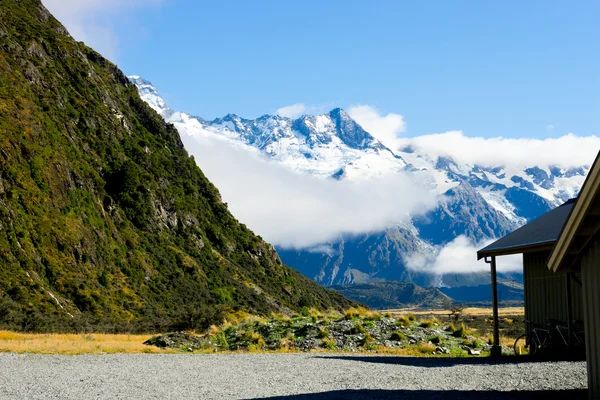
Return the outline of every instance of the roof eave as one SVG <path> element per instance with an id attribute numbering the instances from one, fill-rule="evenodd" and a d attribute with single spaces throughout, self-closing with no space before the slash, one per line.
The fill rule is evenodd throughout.
<path id="1" fill-rule="evenodd" d="M 478 260 L 490 256 L 500 256 L 536 252 L 541 251 L 550 250 L 554 247 L 555 241 L 553 240 L 551 241 L 544 242 L 528 245 L 518 246 L 488 250 L 481 250 L 477 252 Z"/>
<path id="2" fill-rule="evenodd" d="M 590 170 L 581 190 L 577 200 L 573 207 L 559 236 L 554 249 L 551 254 L 547 265 L 551 271 L 556 272 L 561 268 L 561 265 L 566 256 L 576 234 L 591 204 L 594 200 L 596 192 L 600 184 L 600 152 L 599 152 Z"/>

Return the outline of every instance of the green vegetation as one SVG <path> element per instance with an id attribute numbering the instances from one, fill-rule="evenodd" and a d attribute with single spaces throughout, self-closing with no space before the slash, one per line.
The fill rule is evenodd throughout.
<path id="1" fill-rule="evenodd" d="M 467 329 L 464 324 L 463 322 L 460 327 L 457 330 L 456 328 L 452 334 L 455 337 L 460 338 L 464 338 L 466 337 L 468 333 Z"/>
<path id="2" fill-rule="evenodd" d="M 434 336 L 433 336 L 428 339 L 428 341 L 434 344 L 438 344 L 441 343 L 442 339 L 440 335 L 439 334 Z"/>
<path id="3" fill-rule="evenodd" d="M 175 329 L 203 330 L 222 321 L 229 312 L 241 310 L 260 315 L 293 311 L 301 312 L 304 307 L 346 309 L 353 304 L 337 293 L 328 291 L 282 264 L 274 249 L 236 220 L 229 212 L 217 189 L 210 183 L 184 149 L 178 133 L 140 99 L 136 89 L 116 66 L 69 35 L 37 0 L 0 1 L 0 235 L 0 328 L 28 331 L 103 331 L 154 332 Z M 250 331 L 247 342 L 259 348 L 263 343 Z M 219 340 L 222 346 L 232 345 L 227 335 Z"/>
<path id="4" fill-rule="evenodd" d="M 406 336 L 402 333 L 397 331 L 394 331 L 390 336 L 390 340 L 395 341 L 401 341 L 406 340 Z"/>
<path id="5" fill-rule="evenodd" d="M 443 304 L 452 300 L 437 288 L 423 288 L 410 282 L 380 282 L 376 283 L 347 285 L 338 285 L 331 287 L 338 291 L 348 298 L 359 302 L 369 307 L 376 309 L 393 309 L 411 307 L 439 307 Z"/>
<path id="6" fill-rule="evenodd" d="M 169 348 L 205 351 L 318 351 L 331 350 L 335 351 L 370 352 L 413 355 L 439 355 L 466 356 L 469 349 L 477 348 L 486 354 L 492 346 L 483 343 L 483 338 L 470 335 L 465 338 L 456 338 L 446 331 L 444 325 L 434 328 L 424 328 L 414 324 L 409 328 L 399 327 L 396 318 L 383 316 L 378 320 L 373 321 L 368 313 L 364 313 L 351 320 L 339 313 L 331 313 L 324 315 L 311 310 L 310 316 L 299 315 L 292 318 L 274 314 L 268 319 L 239 313 L 227 316 L 226 321 L 220 326 L 214 326 L 196 337 L 182 332 L 165 334 L 151 339 L 148 343 L 161 347 L 167 342 L 172 343 Z M 313 323 L 313 313 L 317 313 L 319 322 Z M 181 341 L 187 336 L 192 338 L 187 343 Z"/>

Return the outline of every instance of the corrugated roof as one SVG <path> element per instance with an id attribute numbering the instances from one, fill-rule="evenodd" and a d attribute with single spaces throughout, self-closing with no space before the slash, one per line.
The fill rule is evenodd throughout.
<path id="1" fill-rule="evenodd" d="M 570 199 L 562 205 L 554 209 L 505 236 L 484 248 L 478 251 L 478 259 L 488 256 L 500 253 L 505 254 L 511 254 L 512 250 L 515 254 L 524 252 L 529 247 L 540 247 L 544 245 L 551 245 L 555 243 L 571 211 L 576 199 Z"/>

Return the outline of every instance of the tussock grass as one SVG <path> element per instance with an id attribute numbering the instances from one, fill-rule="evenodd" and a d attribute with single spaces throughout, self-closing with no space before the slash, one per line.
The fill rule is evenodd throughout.
<path id="1" fill-rule="evenodd" d="M 164 350 L 157 347 L 145 345 L 142 343 L 154 335 L 99 334 L 29 334 L 6 331 L 0 331 L 0 352 L 32 353 L 49 354 L 94 354 L 117 353 L 178 353 L 177 349 L 168 349 Z"/>
<path id="2" fill-rule="evenodd" d="M 399 341 L 406 340 L 406 336 L 402 333 L 397 331 L 393 331 L 390 336 L 390 340 L 395 341 Z"/>
<path id="3" fill-rule="evenodd" d="M 428 343 L 423 343 L 419 345 L 417 349 L 420 353 L 429 354 L 433 353 L 436 349 L 436 345 Z"/>
<path id="4" fill-rule="evenodd" d="M 371 320 L 376 321 L 381 320 L 382 316 L 379 312 L 373 311 L 361 306 L 361 307 L 354 308 L 352 307 L 347 310 L 345 314 L 346 319 L 355 319 L 361 317 L 367 320 Z"/>
<path id="5" fill-rule="evenodd" d="M 465 338 L 469 333 L 463 322 L 463 324 L 451 334 L 454 335 L 452 336 L 459 338 Z"/>

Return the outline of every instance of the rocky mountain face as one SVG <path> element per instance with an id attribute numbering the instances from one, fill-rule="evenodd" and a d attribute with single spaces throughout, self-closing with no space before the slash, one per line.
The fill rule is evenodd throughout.
<path id="1" fill-rule="evenodd" d="M 242 145 L 250 151 L 258 151 L 292 170 L 322 178 L 357 181 L 404 172 L 412 174 L 439 196 L 438 206 L 425 215 L 413 216 L 408 223 L 379 232 L 351 237 L 342 237 L 320 247 L 330 249 L 322 252 L 280 248 L 279 253 L 283 260 L 306 275 L 325 285 L 374 282 L 393 279 L 407 281 L 426 286 L 453 286 L 486 284 L 490 281 L 486 274 L 469 274 L 436 276 L 407 268 L 407 256 L 431 254 L 460 235 L 464 235 L 474 243 L 500 237 L 575 196 L 584 181 L 589 166 L 566 169 L 550 167 L 503 165 L 493 167 L 458 163 L 451 157 L 418 152 L 410 146 L 399 149 L 389 149 L 367 132 L 343 110 L 335 109 L 328 113 L 291 119 L 275 115 L 265 115 L 252 121 L 232 114 L 211 121 L 171 110 L 159 96 L 152 84 L 139 77 L 129 77 L 139 89 L 141 97 L 183 134 L 192 136 L 215 135 L 236 145 Z"/>
<path id="2" fill-rule="evenodd" d="M 344 308 L 352 304 L 339 294 L 323 288 L 282 263 L 274 248 L 237 221 L 221 200 L 218 190 L 210 183 L 185 150 L 177 130 L 139 98 L 137 87 L 113 64 L 93 50 L 74 40 L 38 0 L 0 0 L 0 219 L 0 328 L 31 330 L 77 330 L 83 327 L 109 331 L 152 331 L 206 327 L 227 310 L 241 310 L 252 313 L 291 312 L 305 307 Z"/>

